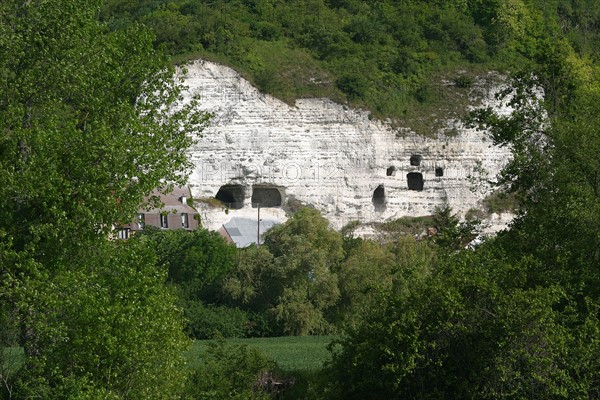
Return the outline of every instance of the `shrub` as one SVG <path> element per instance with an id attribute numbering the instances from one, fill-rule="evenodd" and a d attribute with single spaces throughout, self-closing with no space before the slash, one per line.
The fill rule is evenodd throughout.
<path id="1" fill-rule="evenodd" d="M 461 75 L 454 79 L 454 83 L 457 87 L 462 88 L 469 88 L 473 85 L 474 81 L 473 78 L 467 75 Z"/>
<path id="2" fill-rule="evenodd" d="M 265 400 L 270 398 L 267 392 L 258 385 L 259 376 L 264 372 L 275 369 L 275 363 L 259 350 L 242 345 L 226 345 L 224 340 L 221 338 L 211 344 L 205 354 L 201 355 L 202 361 L 197 369 L 193 371 L 186 389 L 186 398 L 197 400 L 218 400 L 222 399 L 237 400 Z"/>
<path id="3" fill-rule="evenodd" d="M 516 197 L 514 193 L 507 193 L 499 191 L 491 194 L 487 196 L 483 199 L 483 204 L 487 209 L 489 213 L 514 212 L 518 207 L 518 203 Z"/>
<path id="4" fill-rule="evenodd" d="M 226 338 L 239 338 L 248 336 L 249 328 L 249 318 L 246 312 L 237 308 L 232 308 L 224 306 L 205 305 L 200 302 L 189 302 L 185 308 L 185 316 L 187 320 L 186 330 L 191 337 L 197 339 L 213 339 L 217 333 Z"/>

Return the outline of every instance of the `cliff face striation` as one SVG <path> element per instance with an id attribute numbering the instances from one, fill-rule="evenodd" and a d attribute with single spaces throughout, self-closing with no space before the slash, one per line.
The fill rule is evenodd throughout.
<path id="1" fill-rule="evenodd" d="M 468 129 L 457 120 L 447 120 L 444 125 L 453 128 L 453 135 L 437 134 L 435 138 L 419 136 L 408 129 L 369 119 L 369 112 L 352 109 L 325 99 L 303 99 L 290 106 L 270 96 L 261 93 L 231 68 L 205 61 L 197 61 L 188 65 L 184 78 L 187 86 L 186 97 L 200 95 L 200 109 L 215 114 L 212 123 L 196 146 L 188 150 L 196 168 L 189 180 L 193 196 L 214 205 L 209 199 L 214 197 L 228 204 L 228 214 L 220 207 L 202 207 L 203 223 L 215 229 L 234 213 L 256 214 L 256 206 L 260 203 L 262 212 L 282 217 L 286 214 L 281 210 L 302 203 L 317 207 L 338 229 L 350 221 L 380 222 L 405 216 L 431 215 L 435 208 L 446 203 L 462 214 L 478 205 L 491 188 L 489 183 L 510 157 L 510 149 L 493 146 L 484 133 Z M 481 106 L 491 106 L 503 114 L 511 111 L 494 99 L 494 95 L 501 87 L 488 88 L 476 102 Z"/>

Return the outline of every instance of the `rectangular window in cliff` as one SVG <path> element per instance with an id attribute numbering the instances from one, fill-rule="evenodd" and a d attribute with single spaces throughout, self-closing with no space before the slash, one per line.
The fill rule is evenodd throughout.
<path id="1" fill-rule="evenodd" d="M 420 173 L 408 173 L 407 176 L 407 180 L 408 188 L 409 190 L 422 191 L 424 187 L 423 175 Z"/>
<path id="2" fill-rule="evenodd" d="M 439 167 L 438 166 L 435 170 L 435 176 L 438 177 L 443 177 L 444 173 L 443 168 Z"/>
<path id="3" fill-rule="evenodd" d="M 396 172 L 396 168 L 394 166 L 390 166 L 386 171 L 386 176 L 395 176 Z"/>
<path id="4" fill-rule="evenodd" d="M 282 198 L 281 191 L 276 187 L 257 185 L 253 186 L 253 190 L 251 199 L 252 207 L 257 208 L 260 204 L 260 207 L 281 207 L 282 203 Z"/>
<path id="5" fill-rule="evenodd" d="M 420 166 L 422 158 L 421 155 L 412 155 L 410 158 L 410 165 L 413 166 Z"/>

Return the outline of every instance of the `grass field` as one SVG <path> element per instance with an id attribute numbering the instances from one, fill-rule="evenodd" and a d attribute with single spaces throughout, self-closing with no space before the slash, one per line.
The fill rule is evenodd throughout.
<path id="1" fill-rule="evenodd" d="M 276 361 L 279 368 L 283 371 L 311 372 L 319 370 L 325 361 L 329 359 L 330 354 L 326 347 L 336 337 L 328 336 L 306 336 L 300 337 L 255 338 L 247 339 L 227 339 L 226 344 L 245 345 L 259 349 Z M 16 369 L 23 364 L 23 349 L 18 347 L 1 349 L 5 368 Z M 186 355 L 191 368 L 202 362 L 202 356 L 211 341 L 207 340 L 195 341 Z"/>
<path id="2" fill-rule="evenodd" d="M 326 347 L 336 337 L 326 336 L 306 336 L 302 337 L 253 338 L 249 339 L 227 339 L 226 344 L 245 345 L 259 349 L 275 360 L 278 366 L 282 371 L 291 372 L 311 372 L 318 371 L 322 366 L 325 361 L 329 359 L 330 354 Z M 195 341 L 192 347 L 187 354 L 189 362 L 192 367 L 201 362 L 203 354 L 207 348 L 211 340 L 205 340 L 201 341 Z"/>

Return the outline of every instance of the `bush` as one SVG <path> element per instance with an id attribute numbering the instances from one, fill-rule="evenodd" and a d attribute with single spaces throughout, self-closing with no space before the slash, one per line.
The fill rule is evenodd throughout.
<path id="1" fill-rule="evenodd" d="M 473 78 L 467 75 L 461 75 L 454 79 L 454 83 L 457 87 L 462 88 L 469 88 L 473 85 L 474 81 Z"/>
<path id="2" fill-rule="evenodd" d="M 202 360 L 199 367 L 191 374 L 186 390 L 186 398 L 197 400 L 218 400 L 222 399 L 237 400 L 265 400 L 270 398 L 267 392 L 257 384 L 261 373 L 272 370 L 276 367 L 274 362 L 257 349 L 241 345 L 226 345 L 224 340 L 221 338 L 211 344 L 205 354 L 201 356 Z"/>
<path id="3" fill-rule="evenodd" d="M 518 203 L 516 197 L 514 193 L 506 193 L 501 191 L 497 191 L 487 196 L 483 199 L 483 203 L 489 213 L 515 212 L 518 207 Z"/>
<path id="4" fill-rule="evenodd" d="M 185 308 L 184 313 L 187 320 L 186 330 L 191 337 L 195 339 L 213 339 L 216 333 L 226 338 L 240 338 L 248 336 L 250 327 L 248 314 L 244 311 L 237 308 L 232 308 L 224 306 L 205 305 L 199 302 L 190 302 Z"/>

